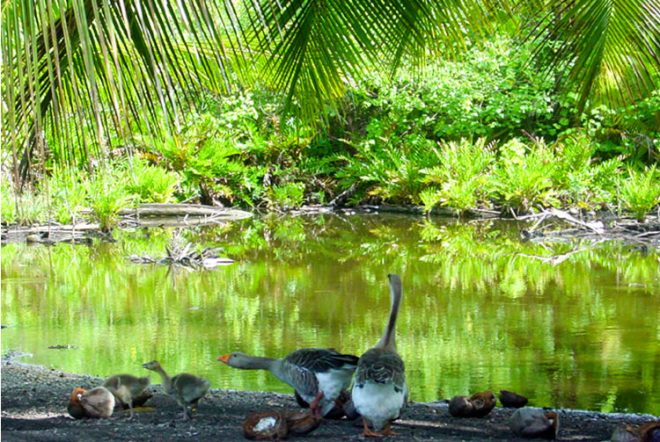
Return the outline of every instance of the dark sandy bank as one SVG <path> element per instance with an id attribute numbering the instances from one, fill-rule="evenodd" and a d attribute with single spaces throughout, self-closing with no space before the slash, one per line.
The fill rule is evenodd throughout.
<path id="1" fill-rule="evenodd" d="M 242 423 L 246 415 L 255 411 L 274 410 L 299 410 L 293 396 L 272 393 L 213 390 L 200 406 L 192 422 L 182 422 L 179 408 L 173 400 L 164 395 L 159 385 L 151 386 L 154 396 L 147 403 L 148 408 L 143 409 L 130 421 L 126 412 L 116 411 L 112 418 L 100 420 L 74 420 L 67 414 L 66 407 L 69 394 L 75 386 L 91 387 L 99 385 L 101 380 L 93 377 L 68 374 L 35 366 L 4 361 L 2 365 L 2 396 L 1 439 L 8 441 L 87 441 L 100 440 L 135 441 L 155 440 L 170 441 L 188 440 L 243 441 Z M 514 410 L 496 407 L 486 418 L 452 418 L 445 403 L 412 403 L 392 428 L 400 435 L 385 440 L 429 440 L 442 441 L 527 440 L 515 438 L 508 428 L 508 419 Z M 609 440 L 615 428 L 627 424 L 637 425 L 659 418 L 647 415 L 629 414 L 606 414 L 572 410 L 560 410 L 559 441 L 600 441 Z M 290 440 L 361 440 L 360 421 L 325 420 L 318 429 L 304 437 L 290 438 Z"/>

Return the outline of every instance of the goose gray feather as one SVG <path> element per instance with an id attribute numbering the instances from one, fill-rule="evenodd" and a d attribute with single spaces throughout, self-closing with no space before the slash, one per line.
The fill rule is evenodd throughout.
<path id="1" fill-rule="evenodd" d="M 407 399 L 407 389 L 405 377 L 405 366 L 403 361 L 396 351 L 395 334 L 395 327 L 402 296 L 402 286 L 400 277 L 396 275 L 388 275 L 390 287 L 391 301 L 389 319 L 381 338 L 375 346 L 364 353 L 360 358 L 355 375 L 355 380 L 352 391 L 352 398 L 355 408 L 363 416 L 364 436 L 379 436 L 393 434 L 390 429 L 391 420 L 398 418 L 401 410 Z M 368 430 L 368 421 L 372 424 L 375 431 Z"/>
<path id="2" fill-rule="evenodd" d="M 293 387 L 304 400 L 309 403 L 313 411 L 318 406 L 322 415 L 327 414 L 335 406 L 335 401 L 343 389 L 347 389 L 358 363 L 358 358 L 353 355 L 339 353 L 333 349 L 307 348 L 294 351 L 282 359 L 278 359 L 249 356 L 243 353 L 237 352 L 220 356 L 219 360 L 232 367 L 242 369 L 267 369 L 283 382 Z"/>

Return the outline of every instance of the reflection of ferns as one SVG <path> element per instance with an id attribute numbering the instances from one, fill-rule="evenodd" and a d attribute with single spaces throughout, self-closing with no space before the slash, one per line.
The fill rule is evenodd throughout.
<path id="1" fill-rule="evenodd" d="M 137 363 L 152 357 L 172 361 L 179 371 L 189 370 L 211 379 L 215 387 L 287 392 L 270 377 L 222 371 L 207 362 L 219 349 L 239 349 L 273 355 L 285 354 L 297 346 L 325 345 L 356 353 L 372 344 L 386 314 L 388 292 L 381 282 L 384 274 L 397 268 L 410 281 L 398 344 L 411 369 L 411 398 L 428 401 L 466 391 L 502 384 L 523 392 L 527 385 L 536 385 L 535 403 L 544 405 L 578 396 L 582 407 L 594 406 L 590 398 L 602 398 L 600 387 L 614 376 L 653 371 L 655 361 L 648 356 L 656 344 L 657 320 L 650 312 L 657 302 L 657 250 L 642 254 L 614 243 L 604 243 L 555 267 L 519 255 L 549 256 L 564 253 L 576 245 L 523 243 L 518 240 L 518 223 L 490 221 L 466 224 L 444 220 L 432 221 L 400 216 L 343 216 L 337 214 L 308 217 L 265 216 L 229 225 L 183 231 L 186 241 L 226 246 L 226 253 L 239 261 L 234 265 L 209 272 L 168 273 L 166 268 L 135 265 L 125 259 L 130 254 L 161 254 L 172 235 L 172 230 L 115 231 L 117 242 L 84 247 L 61 244 L 49 248 L 10 244 L 3 246 L 2 323 L 22 324 L 26 333 L 3 336 L 7 348 L 27 338 L 35 349 L 35 361 L 74 372 L 108 373 L 134 370 Z M 658 413 L 651 393 L 658 388 L 653 378 L 636 385 L 636 408 Z M 44 348 L 55 343 L 75 343 L 80 349 L 69 359 Z M 117 351 L 126 347 L 126 337 L 131 336 L 131 351 Z M 574 348 L 580 348 L 583 357 L 576 359 Z M 611 363 L 625 357 L 626 364 Z M 574 376 L 577 363 L 581 376 Z"/>

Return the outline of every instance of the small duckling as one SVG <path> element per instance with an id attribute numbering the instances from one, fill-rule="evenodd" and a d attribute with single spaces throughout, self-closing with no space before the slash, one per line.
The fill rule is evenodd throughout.
<path id="1" fill-rule="evenodd" d="M 150 385 L 150 377 L 138 377 L 128 374 L 121 374 L 109 377 L 104 382 L 103 386 L 113 393 L 118 402 L 121 403 L 124 408 L 128 407 L 130 412 L 130 418 L 134 416 L 133 407 L 142 405 L 153 395 L 145 389 Z"/>
<path id="2" fill-rule="evenodd" d="M 538 438 L 555 439 L 558 431 L 559 423 L 557 412 L 545 412 L 540 409 L 525 407 L 516 410 L 510 418 L 509 423 L 510 429 L 518 436 L 530 438 Z"/>
<path id="3" fill-rule="evenodd" d="M 449 403 L 449 411 L 452 416 L 457 417 L 483 417 L 489 414 L 495 406 L 496 402 L 494 394 L 490 391 L 483 391 L 485 392 L 476 393 L 469 397 L 463 396 L 454 396 Z"/>
<path id="4" fill-rule="evenodd" d="M 96 418 L 107 418 L 111 416 L 115 405 L 115 400 L 114 396 L 110 391 L 103 387 L 98 387 L 88 390 L 79 387 L 74 389 L 71 395 L 68 410 L 70 415 L 77 419 L 85 417 Z"/>
<path id="5" fill-rule="evenodd" d="M 183 373 L 170 378 L 158 361 L 152 361 L 147 363 L 143 364 L 144 368 L 154 371 L 160 374 L 163 383 L 163 387 L 168 395 L 172 396 L 183 409 L 183 419 L 186 420 L 193 418 L 189 408 L 196 407 L 200 399 L 208 392 L 210 385 L 208 381 L 190 374 Z"/>

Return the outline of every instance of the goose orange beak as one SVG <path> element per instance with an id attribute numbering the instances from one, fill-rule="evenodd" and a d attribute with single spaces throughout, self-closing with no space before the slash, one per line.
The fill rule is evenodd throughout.
<path id="1" fill-rule="evenodd" d="M 219 356 L 218 355 L 217 360 L 222 362 L 226 364 L 228 363 L 230 356 L 230 354 L 224 354 L 226 355 Z"/>

